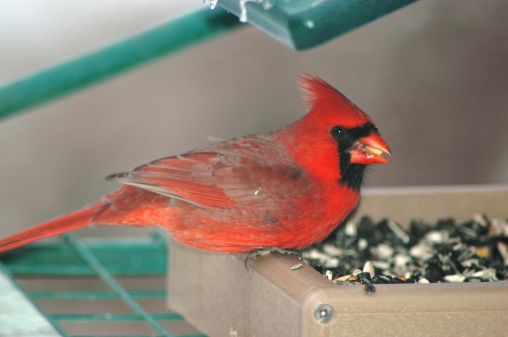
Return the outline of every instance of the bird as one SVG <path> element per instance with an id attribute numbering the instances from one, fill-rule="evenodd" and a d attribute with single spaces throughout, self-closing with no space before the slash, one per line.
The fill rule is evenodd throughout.
<path id="1" fill-rule="evenodd" d="M 118 189 L 81 209 L 55 218 L 0 240 L 0 254 L 37 241 L 93 225 L 116 226 L 122 225 L 141 226 L 155 226 L 164 229 L 173 239 L 196 249 L 213 252 L 230 253 L 256 252 L 266 249 L 295 250 L 302 249 L 326 238 L 356 207 L 360 199 L 360 191 L 366 167 L 373 164 L 387 164 L 391 152 L 371 118 L 336 89 L 319 77 L 303 74 L 298 78 L 308 110 L 303 117 L 276 131 L 248 135 L 223 141 L 178 155 L 165 157 L 140 166 L 130 171 L 111 175 L 105 179 L 121 184 Z"/>

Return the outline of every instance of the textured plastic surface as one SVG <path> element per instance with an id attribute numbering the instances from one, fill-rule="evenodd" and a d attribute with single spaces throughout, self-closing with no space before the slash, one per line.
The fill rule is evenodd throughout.
<path id="1" fill-rule="evenodd" d="M 492 217 L 508 217 L 508 185 L 490 185 L 462 186 L 451 186 L 403 187 L 370 189 L 362 199 L 361 204 L 353 219 L 358 219 L 364 215 L 368 215 L 377 220 L 388 217 L 403 224 L 408 224 L 411 219 L 419 219 L 433 222 L 438 219 L 452 216 L 458 220 L 468 220 L 475 214 L 485 213 Z"/>
<path id="2" fill-rule="evenodd" d="M 236 331 L 238 337 L 255 336 L 329 337 L 348 336 L 362 337 L 381 336 L 413 336 L 470 337 L 485 336 L 506 337 L 505 321 L 508 316 L 508 282 L 456 284 L 420 284 L 376 285 L 377 291 L 372 295 L 367 295 L 361 286 L 337 286 L 307 265 L 295 270 L 290 268 L 300 262 L 296 257 L 280 256 L 263 257 L 249 262 L 249 269 L 244 269 L 244 255 L 233 256 L 201 252 L 176 244 L 171 244 L 171 268 L 169 276 L 170 306 L 181 313 L 196 326 L 211 337 L 225 336 Z M 429 220 L 441 215 L 463 217 L 470 217 L 476 212 L 485 212 L 490 215 L 508 217 L 508 186 L 477 186 L 471 187 L 404 188 L 371 191 L 365 195 L 356 215 L 369 214 L 375 217 L 387 215 L 402 219 L 410 215 Z M 324 324 L 317 322 L 314 318 L 315 310 L 321 304 L 328 304 L 335 310 L 330 321 Z"/>
<path id="3" fill-rule="evenodd" d="M 254 1 L 245 3 L 248 21 L 283 43 L 297 50 L 307 49 L 321 44 L 355 28 L 385 15 L 417 0 L 328 0 L 324 1 L 316 0 L 265 0 L 260 3 Z M 219 0 L 220 5 L 239 16 L 241 13 L 240 0 Z"/>

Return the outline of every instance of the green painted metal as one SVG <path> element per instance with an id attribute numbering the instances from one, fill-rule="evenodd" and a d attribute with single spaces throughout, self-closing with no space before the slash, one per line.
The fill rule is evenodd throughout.
<path id="1" fill-rule="evenodd" d="M 127 304 L 133 311 L 132 313 L 75 313 L 69 312 L 46 314 L 41 312 L 62 337 L 70 337 L 60 326 L 60 323 L 93 324 L 97 322 L 110 323 L 135 322 L 144 322 L 152 326 L 158 333 L 158 337 L 207 337 L 201 334 L 193 334 L 177 335 L 171 334 L 160 325 L 159 321 L 180 321 L 184 319 L 178 314 L 169 312 L 148 313 L 136 300 L 155 299 L 159 300 L 167 298 L 167 293 L 164 289 L 136 290 L 127 291 L 114 279 L 112 271 L 118 276 L 125 277 L 136 276 L 160 277 L 166 275 L 167 247 L 167 241 L 165 235 L 161 232 L 155 232 L 149 238 L 141 239 L 106 240 L 93 240 L 83 241 L 71 234 L 66 236 L 62 239 L 41 242 L 2 256 L 0 260 L 6 264 L 3 268 L 0 261 L 0 267 L 5 269 L 7 273 L 20 277 L 36 277 L 40 276 L 61 278 L 66 277 L 81 277 L 99 276 L 111 289 L 95 291 L 89 290 L 56 290 L 30 291 L 26 293 L 36 307 L 39 300 L 50 301 L 88 301 L 120 300 Z M 122 337 L 155 337 L 152 335 L 125 335 Z M 74 335 L 72 337 L 97 337 L 99 336 L 78 336 Z M 72 273 L 76 271 L 81 271 L 80 276 Z"/>
<path id="2" fill-rule="evenodd" d="M 83 335 L 76 335 L 72 337 L 162 337 L 164 336 L 155 335 L 157 336 L 151 335 L 103 335 L 99 336 Z M 174 337 L 207 337 L 206 335 L 200 334 L 186 334 L 182 335 L 174 335 Z"/>
<path id="3" fill-rule="evenodd" d="M 10 116 L 19 111 L 41 104 L 104 80 L 141 64 L 178 51 L 221 34 L 239 26 L 238 18 L 221 9 L 211 10 L 206 8 L 189 15 L 171 21 L 120 41 L 102 49 L 63 63 L 8 84 L 0 88 L 0 118 Z"/>
<path id="4" fill-rule="evenodd" d="M 167 248 L 165 240 L 162 234 L 156 233 L 152 239 L 138 240 L 115 240 L 88 242 L 87 247 L 104 265 L 114 276 L 144 275 L 165 275 L 167 267 Z M 2 261 L 8 264 L 10 272 L 18 276 L 27 275 L 78 276 L 94 276 L 95 272 L 75 251 L 72 247 L 58 239 L 38 243 L 20 249 L 2 256 Z"/>
<path id="5" fill-rule="evenodd" d="M 0 119 L 84 88 L 147 62 L 178 51 L 197 43 L 216 36 L 240 26 L 237 18 L 220 8 L 213 10 L 205 9 L 166 23 L 120 41 L 102 49 L 63 63 L 0 87 Z M 264 0 L 260 2 L 246 2 L 248 20 L 275 38 L 297 50 L 309 49 L 417 0 Z M 240 0 L 220 0 L 218 4 L 237 15 L 241 13 Z"/>
<path id="6" fill-rule="evenodd" d="M 161 326 L 156 319 L 131 297 L 127 291 L 117 282 L 109 271 L 99 260 L 77 237 L 72 234 L 66 234 L 65 237 L 67 241 L 83 259 L 110 288 L 117 293 L 120 297 L 136 314 L 140 316 L 156 331 L 165 337 L 175 337 Z"/>
<path id="7" fill-rule="evenodd" d="M 252 0 L 246 3 L 248 21 L 278 40 L 296 50 L 303 50 L 319 45 L 353 29 L 383 16 L 393 11 L 416 1 L 417 0 L 265 0 L 258 2 Z M 240 0 L 219 0 L 219 4 L 236 15 L 241 15 Z"/>
<path id="8" fill-rule="evenodd" d="M 120 297 L 116 292 L 112 291 L 32 291 L 27 294 L 34 300 L 88 300 L 104 300 L 119 299 Z M 164 290 L 139 290 L 137 291 L 128 291 L 129 295 L 135 299 L 167 298 L 167 292 Z"/>
<path id="9" fill-rule="evenodd" d="M 52 314 L 48 316 L 55 321 L 144 321 L 145 317 L 141 315 L 137 314 L 115 314 L 104 313 L 100 314 Z M 183 317 L 175 313 L 149 313 L 156 321 L 167 320 L 183 320 Z"/>

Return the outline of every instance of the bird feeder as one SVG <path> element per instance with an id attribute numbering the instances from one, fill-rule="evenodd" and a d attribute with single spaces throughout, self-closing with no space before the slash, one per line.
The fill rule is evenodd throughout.
<path id="1" fill-rule="evenodd" d="M 454 284 L 450 283 L 377 285 L 375 293 L 368 292 L 361 286 L 335 284 L 306 264 L 299 268 L 293 268 L 301 262 L 296 256 L 267 256 L 251 260 L 245 265 L 245 255 L 212 254 L 194 250 L 173 242 L 170 246 L 169 305 L 182 314 L 193 324 L 211 337 L 220 336 L 286 336 L 290 337 L 345 336 L 365 337 L 374 335 L 399 336 L 410 334 L 414 336 L 506 336 L 505 320 L 508 314 L 508 282 Z M 368 215 L 374 218 L 389 217 L 402 223 L 414 218 L 432 221 L 439 218 L 452 216 L 458 219 L 466 219 L 477 213 L 484 213 L 496 217 L 506 217 L 508 213 L 508 186 L 466 186 L 458 187 L 397 188 L 371 191 L 365 194 L 355 217 Z"/>

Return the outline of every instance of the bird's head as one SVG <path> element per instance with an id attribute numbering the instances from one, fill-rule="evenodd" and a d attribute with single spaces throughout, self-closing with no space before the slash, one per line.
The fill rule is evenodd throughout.
<path id="1" fill-rule="evenodd" d="M 358 189 L 362 179 L 365 166 L 372 164 L 384 164 L 388 163 L 387 157 L 391 152 L 388 146 L 381 137 L 379 132 L 368 115 L 351 102 L 342 94 L 326 82 L 316 77 L 304 75 L 300 77 L 301 86 L 306 94 L 306 101 L 310 107 L 308 114 L 294 124 L 301 141 L 306 143 L 306 147 L 311 147 L 311 151 L 305 150 L 304 159 L 316 162 L 307 164 L 316 167 L 316 172 L 325 177 L 339 174 L 340 181 L 354 189 Z M 337 173 L 337 163 L 339 169 Z"/>

